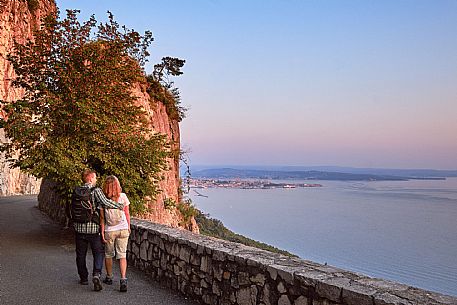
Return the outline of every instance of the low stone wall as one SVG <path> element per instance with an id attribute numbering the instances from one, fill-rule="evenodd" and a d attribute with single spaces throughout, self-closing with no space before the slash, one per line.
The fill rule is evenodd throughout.
<path id="1" fill-rule="evenodd" d="M 48 179 L 43 179 L 40 187 L 40 191 L 38 195 L 38 206 L 40 210 L 44 212 L 55 221 L 63 225 L 67 224 L 64 201 L 60 197 L 55 191 L 56 183 Z"/>
<path id="2" fill-rule="evenodd" d="M 239 244 L 220 240 L 172 228 L 142 220 L 132 219 L 132 230 L 128 250 L 128 263 L 134 265 L 165 285 L 205 304 L 236 304 L 325 305 L 334 304 L 357 305 L 388 305 L 439 304 L 457 304 L 457 298 L 443 295 L 380 279 L 373 278 L 305 260 L 292 258 Z"/>

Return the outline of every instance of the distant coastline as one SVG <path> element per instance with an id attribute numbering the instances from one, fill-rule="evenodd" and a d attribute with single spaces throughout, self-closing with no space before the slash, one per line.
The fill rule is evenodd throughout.
<path id="1" fill-rule="evenodd" d="M 373 173 L 368 171 L 350 172 L 321 171 L 315 170 L 279 170 L 231 168 L 210 168 L 196 171 L 192 174 L 192 179 L 205 180 L 216 180 L 226 182 L 229 187 L 238 184 L 233 180 L 240 179 L 255 179 L 260 181 L 283 180 L 301 180 L 356 181 L 397 181 L 420 180 L 446 180 L 446 177 L 451 177 L 457 174 L 453 172 L 437 171 L 423 171 L 391 170 L 387 171 L 373 170 Z M 262 185 L 267 185 L 267 188 L 276 187 L 287 187 L 288 183 L 272 183 L 268 186 L 265 182 L 260 182 L 252 185 L 246 184 L 241 187 L 252 188 L 263 188 Z M 294 187 L 300 187 L 297 183 Z M 224 183 L 215 183 L 219 185 Z"/>

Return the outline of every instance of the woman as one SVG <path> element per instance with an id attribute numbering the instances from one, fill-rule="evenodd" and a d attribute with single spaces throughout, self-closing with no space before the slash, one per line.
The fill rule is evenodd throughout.
<path id="1" fill-rule="evenodd" d="M 109 285 L 111 285 L 113 281 L 113 257 L 115 256 L 119 260 L 120 272 L 121 276 L 120 283 L 120 292 L 127 292 L 127 276 L 126 278 L 127 264 L 126 255 L 128 240 L 130 232 L 130 222 L 129 205 L 130 203 L 125 193 L 123 193 L 118 179 L 114 176 L 108 176 L 103 185 L 103 191 L 107 198 L 111 199 L 116 202 L 123 203 L 124 207 L 123 211 L 115 209 L 101 209 L 100 218 L 101 229 L 103 242 L 105 243 L 105 259 L 106 277 L 103 282 Z"/>

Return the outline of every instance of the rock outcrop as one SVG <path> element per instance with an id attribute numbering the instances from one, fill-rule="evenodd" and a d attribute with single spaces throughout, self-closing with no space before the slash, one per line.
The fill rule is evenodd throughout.
<path id="1" fill-rule="evenodd" d="M 0 100 L 11 101 L 22 97 L 22 91 L 11 87 L 11 79 L 14 78 L 14 72 L 11 66 L 6 59 L 6 55 L 11 49 L 15 40 L 19 42 L 24 42 L 33 38 L 33 30 L 39 28 L 41 18 L 53 12 L 55 12 L 56 8 L 54 0 L 27 1 L 23 0 L 0 0 Z M 5 159 L 4 155 L 0 155 L 0 196 L 20 194 L 34 194 L 38 193 L 40 185 L 40 181 L 28 175 L 23 174 L 17 169 L 11 169 L 9 163 Z M 4 134 L 3 129 L 0 129 L 0 140 L 3 144 L 6 140 Z"/>
<path id="2" fill-rule="evenodd" d="M 142 218 L 158 223 L 165 224 L 172 227 L 182 227 L 182 217 L 176 208 L 165 208 L 164 200 L 171 200 L 177 204 L 181 199 L 179 195 L 180 184 L 179 169 L 179 155 L 176 153 L 176 158 L 168 158 L 168 170 L 163 172 L 163 180 L 159 182 L 159 187 L 161 192 L 154 201 L 150 201 L 147 205 L 147 211 Z M 147 92 L 145 85 L 138 84 L 133 90 L 134 94 L 138 98 L 137 102 L 147 113 L 149 120 L 149 126 L 152 130 L 166 135 L 171 144 L 172 151 L 176 152 L 180 152 L 180 141 L 179 120 L 171 119 L 164 104 L 151 98 Z M 195 233 L 199 232 L 198 226 L 193 218 L 187 228 Z"/>

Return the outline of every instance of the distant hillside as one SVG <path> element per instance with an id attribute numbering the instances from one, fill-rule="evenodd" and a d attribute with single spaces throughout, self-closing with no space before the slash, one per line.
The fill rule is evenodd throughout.
<path id="1" fill-rule="evenodd" d="M 423 169 L 394 169 L 372 168 L 357 168 L 349 167 L 327 166 L 317 166 L 313 167 L 295 166 L 287 166 L 283 167 L 277 167 L 276 170 L 283 171 L 313 171 L 336 172 L 356 174 L 365 174 L 380 175 L 397 176 L 415 178 L 445 177 L 457 177 L 457 170 L 445 170 Z"/>
<path id="2" fill-rule="evenodd" d="M 411 179 L 411 177 L 388 175 L 359 174 L 336 172 L 314 171 L 316 170 L 306 171 L 290 171 L 268 170 L 239 169 L 227 168 L 214 168 L 212 169 L 206 169 L 197 171 L 192 173 L 192 177 L 197 178 L 224 179 L 231 179 L 235 178 L 248 179 L 259 179 L 284 180 L 288 179 L 303 180 L 327 180 L 350 181 L 405 181 Z"/>

